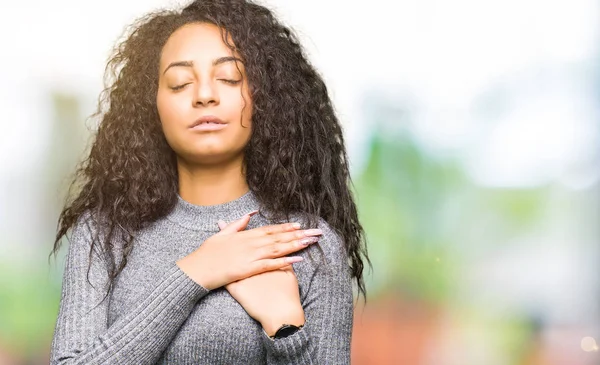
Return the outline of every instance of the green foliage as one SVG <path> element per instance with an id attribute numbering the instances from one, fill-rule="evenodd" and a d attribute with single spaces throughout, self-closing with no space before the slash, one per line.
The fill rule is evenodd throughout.
<path id="1" fill-rule="evenodd" d="M 0 342 L 2 346 L 18 354 L 28 354 L 32 355 L 36 352 L 49 346 L 49 340 L 52 335 L 57 315 L 60 298 L 60 280 L 51 277 L 47 263 L 41 258 L 37 264 L 18 262 L 4 262 L 0 264 Z"/>
<path id="2" fill-rule="evenodd" d="M 547 192 L 542 189 L 516 190 L 485 188 L 474 185 L 468 178 L 459 161 L 448 158 L 442 159 L 429 155 L 406 133 L 399 133 L 394 136 L 376 134 L 371 143 L 370 155 L 364 171 L 355 178 L 355 186 L 361 220 L 366 231 L 370 255 L 373 262 L 373 275 L 367 278 L 369 289 L 377 292 L 391 290 L 417 299 L 442 303 L 453 290 L 453 285 L 457 282 L 460 268 L 470 254 L 501 243 L 505 238 L 525 232 L 542 219 Z"/>

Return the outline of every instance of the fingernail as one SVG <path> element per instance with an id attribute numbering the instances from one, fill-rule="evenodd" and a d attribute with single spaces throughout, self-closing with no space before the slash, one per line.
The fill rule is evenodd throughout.
<path id="1" fill-rule="evenodd" d="M 309 230 L 305 230 L 304 233 L 307 236 L 311 236 L 322 235 L 322 233 L 323 233 L 321 229 L 307 229 Z"/>
<path id="2" fill-rule="evenodd" d="M 299 241 L 300 244 L 304 246 L 307 246 L 312 243 L 316 243 L 319 239 L 318 237 L 308 237 L 310 238 L 305 238 Z"/>
<path id="3" fill-rule="evenodd" d="M 260 211 L 256 210 L 254 211 L 253 211 L 247 214 L 247 215 L 252 216 L 258 213 Z"/>
<path id="4" fill-rule="evenodd" d="M 286 263 L 294 263 L 298 262 L 303 261 L 303 257 L 297 256 L 293 256 L 291 257 L 286 257 L 285 260 Z"/>
<path id="5" fill-rule="evenodd" d="M 301 224 L 296 222 L 294 223 L 292 223 L 293 228 L 299 229 L 300 227 L 301 229 Z"/>

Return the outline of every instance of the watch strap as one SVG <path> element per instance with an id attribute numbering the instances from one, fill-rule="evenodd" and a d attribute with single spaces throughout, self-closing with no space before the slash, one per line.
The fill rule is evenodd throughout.
<path id="1" fill-rule="evenodd" d="M 304 327 L 302 326 L 304 325 L 297 326 L 290 324 L 283 324 L 276 332 L 273 336 L 270 336 L 271 339 L 278 339 L 285 338 L 294 334 Z"/>

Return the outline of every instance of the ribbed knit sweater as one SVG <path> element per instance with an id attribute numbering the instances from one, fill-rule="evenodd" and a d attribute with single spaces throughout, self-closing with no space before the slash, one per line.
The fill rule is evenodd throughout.
<path id="1" fill-rule="evenodd" d="M 80 219 L 73 229 L 65 262 L 60 306 L 51 349 L 51 365 L 98 364 L 140 365 L 147 364 L 349 364 L 353 311 L 353 301 L 350 271 L 342 241 L 322 219 L 318 225 L 324 232 L 319 242 L 293 254 L 303 256 L 305 261 L 293 264 L 299 286 L 301 302 L 305 312 L 306 324 L 300 331 L 286 338 L 273 340 L 266 335 L 262 328 L 223 287 L 209 291 L 192 280 L 176 265 L 176 261 L 197 249 L 202 242 L 219 231 L 217 220 L 232 221 L 260 207 L 252 191 L 233 201 L 213 206 L 192 205 L 179 197 L 175 208 L 166 216 L 137 233 L 125 267 L 117 277 L 107 299 L 97 306 L 106 293 L 107 275 L 106 265 L 94 255 L 87 280 L 90 243 L 97 229 L 86 219 Z M 247 229 L 270 224 L 262 215 L 254 215 Z"/>

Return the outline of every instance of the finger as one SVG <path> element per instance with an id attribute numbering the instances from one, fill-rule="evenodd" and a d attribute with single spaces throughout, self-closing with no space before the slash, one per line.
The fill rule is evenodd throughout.
<path id="1" fill-rule="evenodd" d="M 217 223 L 218 226 L 220 230 L 223 230 L 227 225 L 228 224 L 224 221 L 223 220 L 219 220 Z"/>
<path id="2" fill-rule="evenodd" d="M 248 234 L 254 237 L 260 237 L 268 235 L 274 235 L 279 233 L 290 232 L 296 231 L 302 227 L 299 223 L 294 222 L 292 223 L 286 223 L 273 225 L 269 225 L 256 228 L 248 230 Z"/>
<path id="3" fill-rule="evenodd" d="M 270 259 L 282 257 L 287 255 L 301 250 L 305 248 L 314 243 L 318 242 L 319 237 L 306 237 L 304 238 L 284 243 L 279 243 L 267 245 L 260 247 L 256 250 L 257 255 L 256 260 L 266 259 Z"/>
<path id="4" fill-rule="evenodd" d="M 239 219 L 229 223 L 223 228 L 221 230 L 218 234 L 228 234 L 233 233 L 244 230 L 247 226 L 251 217 L 257 213 L 259 212 L 256 210 L 244 215 Z"/>
<path id="5" fill-rule="evenodd" d="M 283 232 L 265 236 L 257 237 L 257 246 L 270 246 L 282 243 L 288 243 L 294 241 L 299 241 L 308 238 L 315 237 L 319 237 L 323 234 L 322 230 L 318 229 L 309 229 L 305 230 L 296 230 L 287 232 Z"/>
<path id="6" fill-rule="evenodd" d="M 293 266 L 292 265 L 288 265 L 288 266 L 283 267 L 278 270 L 280 270 L 286 272 L 293 272 L 295 273 L 293 269 Z"/>
<path id="7" fill-rule="evenodd" d="M 219 233 L 220 234 L 229 234 L 237 232 L 244 229 L 247 225 L 249 223 L 250 217 L 249 215 L 244 215 L 244 216 L 237 220 L 231 222 L 223 227 Z"/>
<path id="8" fill-rule="evenodd" d="M 270 271 L 277 270 L 298 262 L 303 261 L 303 258 L 299 256 L 292 256 L 288 257 L 284 257 L 273 259 L 268 259 L 255 261 L 252 268 L 250 276 L 259 274 Z"/>

